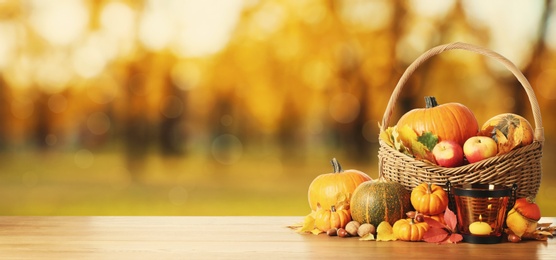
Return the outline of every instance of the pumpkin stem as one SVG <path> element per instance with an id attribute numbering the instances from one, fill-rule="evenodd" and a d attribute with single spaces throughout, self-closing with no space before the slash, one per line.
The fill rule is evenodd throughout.
<path id="1" fill-rule="evenodd" d="M 533 204 L 531 203 L 535 203 L 535 197 L 531 196 L 527 196 L 526 199 L 527 202 Z"/>
<path id="2" fill-rule="evenodd" d="M 336 212 L 336 208 L 333 204 L 331 207 L 331 212 Z"/>
<path id="3" fill-rule="evenodd" d="M 427 186 L 427 194 L 431 194 L 432 192 L 432 183 L 428 183 Z"/>
<path id="4" fill-rule="evenodd" d="M 334 173 L 338 173 L 342 172 L 342 168 L 340 164 L 339 163 L 336 158 L 334 158 L 331 160 L 331 164 L 332 164 L 334 169 Z"/>
<path id="5" fill-rule="evenodd" d="M 427 108 L 432 108 L 438 106 L 438 104 L 435 97 L 433 96 L 425 96 L 426 109 Z"/>

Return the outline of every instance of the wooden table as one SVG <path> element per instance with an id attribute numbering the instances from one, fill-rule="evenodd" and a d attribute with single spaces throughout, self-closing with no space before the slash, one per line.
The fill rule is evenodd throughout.
<path id="1" fill-rule="evenodd" d="M 0 259 L 269 259 L 315 259 L 319 258 L 348 259 L 358 258 L 379 259 L 460 259 L 464 257 L 474 259 L 556 259 L 556 238 L 545 241 L 523 241 L 519 243 L 505 243 L 485 245 L 464 243 L 440 245 L 422 242 L 390 242 L 360 241 L 356 238 L 329 237 L 325 235 L 300 235 L 286 226 L 302 221 L 302 217 L 161 217 L 154 216 L 136 217 L 66 217 L 2 216 L 0 220 Z M 555 222 L 556 218 L 544 218 L 539 222 Z"/>

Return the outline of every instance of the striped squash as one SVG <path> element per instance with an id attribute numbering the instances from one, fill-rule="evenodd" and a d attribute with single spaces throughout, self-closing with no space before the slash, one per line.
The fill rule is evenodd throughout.
<path id="1" fill-rule="evenodd" d="M 368 223 L 372 224 L 376 227 L 381 221 L 386 221 L 393 225 L 397 220 L 406 218 L 406 212 L 411 211 L 410 192 L 404 188 L 401 184 L 394 182 L 390 182 L 380 178 L 375 181 L 367 181 L 362 183 L 355 189 L 350 202 L 351 218 L 360 223 Z"/>

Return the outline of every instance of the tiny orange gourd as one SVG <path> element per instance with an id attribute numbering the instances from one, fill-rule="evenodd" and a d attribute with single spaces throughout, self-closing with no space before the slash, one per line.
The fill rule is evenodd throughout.
<path id="1" fill-rule="evenodd" d="M 401 219 L 395 222 L 393 226 L 393 232 L 396 238 L 403 241 L 419 241 L 423 240 L 424 234 L 428 230 L 429 226 L 426 222 L 417 222 L 412 218 L 407 218 L 405 219 Z"/>
<path id="2" fill-rule="evenodd" d="M 476 135 L 479 131 L 478 121 L 472 111 L 463 104 L 453 102 L 440 105 L 439 106 L 434 96 L 425 96 L 426 107 L 413 109 L 404 114 L 397 122 L 397 126 L 409 125 L 420 137 L 423 133 L 430 132 L 438 136 L 439 141 L 444 140 L 452 140 L 463 146 L 464 142 L 469 138 Z"/>
<path id="3" fill-rule="evenodd" d="M 435 184 L 425 183 L 421 183 L 412 190 L 410 199 L 411 203 L 415 210 L 425 215 L 437 215 L 445 211 L 449 203 L 449 199 L 446 191 L 442 187 Z"/>
<path id="4" fill-rule="evenodd" d="M 320 230 L 325 232 L 333 228 L 343 228 L 351 221 L 351 217 L 349 209 L 342 208 L 336 209 L 336 206 L 332 206 L 328 209 L 321 208 L 316 211 L 315 218 L 315 227 Z"/>

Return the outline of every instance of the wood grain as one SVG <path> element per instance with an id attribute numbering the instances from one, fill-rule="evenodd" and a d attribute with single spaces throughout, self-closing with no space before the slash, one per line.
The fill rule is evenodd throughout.
<path id="1" fill-rule="evenodd" d="M 165 216 L 117 217 L 94 216 L 88 217 L 65 217 L 3 216 L 0 220 L 0 259 L 244 259 L 248 258 L 257 259 L 265 258 L 276 259 L 334 258 L 338 259 L 359 258 L 394 258 L 430 259 L 470 257 L 485 259 L 556 259 L 556 243 L 553 238 L 546 241 L 523 241 L 519 243 L 504 243 L 489 245 L 480 245 L 467 243 L 440 245 L 422 242 L 390 242 L 360 241 L 356 238 L 345 238 L 297 234 L 286 226 L 302 221 L 302 217 L 187 217 L 180 216 L 172 217 Z M 554 222 L 556 218 L 544 218 L 540 222 Z"/>

